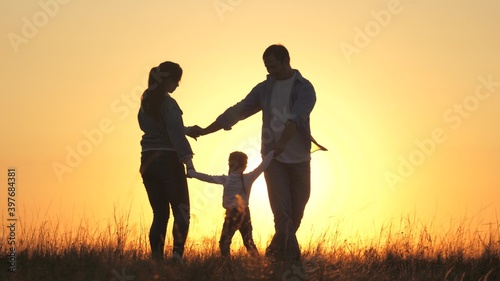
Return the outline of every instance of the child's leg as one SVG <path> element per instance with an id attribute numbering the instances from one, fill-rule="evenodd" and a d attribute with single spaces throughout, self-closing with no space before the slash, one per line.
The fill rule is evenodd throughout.
<path id="1" fill-rule="evenodd" d="M 243 215 L 240 229 L 239 230 L 241 234 L 243 241 L 244 244 L 247 250 L 250 254 L 254 256 L 258 255 L 258 251 L 253 239 L 252 232 L 253 228 L 252 227 L 250 213 L 249 208 L 247 207 L 244 214 L 241 215 Z"/>
<path id="2" fill-rule="evenodd" d="M 230 256 L 230 246 L 232 238 L 234 234 L 238 228 L 240 219 L 237 209 L 227 209 L 225 217 L 222 231 L 219 243 L 220 251 L 222 256 Z"/>

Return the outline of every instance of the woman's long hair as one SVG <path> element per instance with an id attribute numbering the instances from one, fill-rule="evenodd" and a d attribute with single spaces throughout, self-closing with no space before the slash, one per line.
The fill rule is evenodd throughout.
<path id="1" fill-rule="evenodd" d="M 168 83 L 172 81 L 176 82 L 180 81 L 182 74 L 182 69 L 177 63 L 166 61 L 155 67 L 150 70 L 148 81 L 148 88 L 144 92 L 141 98 L 141 106 L 147 115 L 156 121 L 160 122 L 160 108 L 167 89 Z"/>

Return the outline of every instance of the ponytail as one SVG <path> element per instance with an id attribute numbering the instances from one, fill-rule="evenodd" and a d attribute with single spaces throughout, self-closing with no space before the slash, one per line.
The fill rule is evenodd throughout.
<path id="1" fill-rule="evenodd" d="M 173 81 L 177 82 L 180 81 L 182 74 L 182 68 L 176 63 L 166 61 L 155 67 L 150 70 L 148 81 L 148 87 L 141 96 L 141 107 L 145 112 L 149 116 L 154 120 L 159 122 L 161 119 L 160 108 L 164 98 L 165 98 L 166 87 L 169 82 Z"/>

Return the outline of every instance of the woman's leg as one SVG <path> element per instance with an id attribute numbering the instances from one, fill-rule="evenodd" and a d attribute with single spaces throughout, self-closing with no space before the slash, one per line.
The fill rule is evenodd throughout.
<path id="1" fill-rule="evenodd" d="M 165 166 L 157 151 L 149 151 L 143 153 L 141 160 L 142 163 L 148 163 L 147 168 L 141 169 L 143 181 L 147 192 L 149 201 L 153 211 L 153 221 L 150 230 L 149 237 L 152 254 L 152 258 L 157 259 L 162 259 L 163 257 L 166 229 L 169 217 L 168 195 L 167 193 L 166 182 L 162 172 Z"/>
<path id="2" fill-rule="evenodd" d="M 187 181 L 183 164 L 179 162 L 177 156 L 172 168 L 172 178 L 174 182 L 169 190 L 170 196 L 170 202 L 174 218 L 174 223 L 172 232 L 174 240 L 173 251 L 178 253 L 182 257 L 184 252 L 184 248 L 188 233 L 190 221 L 190 202 Z"/>

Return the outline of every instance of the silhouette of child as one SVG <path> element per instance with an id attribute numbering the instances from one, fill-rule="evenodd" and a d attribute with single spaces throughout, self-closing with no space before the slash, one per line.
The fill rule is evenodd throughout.
<path id="1" fill-rule="evenodd" d="M 250 212 L 248 205 L 250 192 L 252 184 L 257 178 L 267 167 L 270 163 L 273 157 L 274 150 L 266 155 L 260 165 L 251 172 L 244 174 L 247 164 L 248 157 L 245 153 L 237 151 L 231 153 L 228 160 L 229 170 L 227 175 L 213 176 L 197 172 L 194 168 L 188 169 L 188 176 L 210 183 L 220 184 L 224 186 L 223 195 L 223 206 L 226 211 L 223 227 L 219 243 L 220 251 L 222 256 L 230 256 L 230 246 L 232 238 L 238 229 L 241 233 L 244 245 L 249 253 L 254 256 L 258 255 L 258 251 L 253 240 Z"/>

